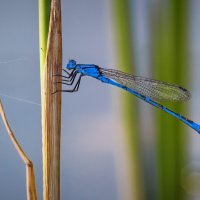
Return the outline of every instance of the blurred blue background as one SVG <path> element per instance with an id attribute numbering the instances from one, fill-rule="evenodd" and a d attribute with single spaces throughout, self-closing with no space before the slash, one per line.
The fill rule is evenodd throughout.
<path id="1" fill-rule="evenodd" d="M 124 140 L 121 134 L 123 128 L 120 121 L 119 97 L 121 93 L 118 89 L 89 78 L 83 78 L 78 93 L 64 93 L 62 100 L 62 137 L 61 160 L 61 199 L 76 200 L 112 200 L 129 199 L 128 192 L 126 166 L 126 156 L 124 152 Z M 34 164 L 39 199 L 42 199 L 42 163 L 41 140 L 41 125 L 39 63 L 38 2 L 21 0 L 17 1 L 2 0 L 0 7 L 0 96 L 10 124 L 18 140 Z M 111 1 L 105 0 L 100 1 L 96 0 L 63 0 L 62 5 L 63 57 L 63 66 L 72 58 L 81 63 L 93 63 L 103 67 L 118 68 L 115 53 L 114 35 L 112 17 Z M 0 119 L 0 199 L 26 199 L 25 180 L 25 167 L 20 159 L 7 135 L 3 124 Z M 190 72 L 190 84 L 185 86 L 191 91 L 193 97 L 188 104 L 190 109 L 186 116 L 200 123 L 200 92 L 199 88 L 200 60 L 200 43 L 199 39 L 200 31 L 199 21 L 200 17 L 200 0 L 191 0 L 188 9 L 189 15 L 189 50 L 190 63 L 188 67 Z M 136 38 L 135 49 L 136 69 L 137 75 L 153 77 L 150 66 L 150 40 L 148 36 L 149 27 L 148 20 L 149 4 L 152 4 L 147 0 L 134 0 L 131 5 L 131 13 L 134 36 Z M 150 190 L 155 191 L 156 187 L 155 165 L 153 156 L 155 147 L 152 108 L 144 103 L 140 103 L 140 120 L 144 120 L 147 125 L 141 127 L 142 147 L 144 152 L 143 165 L 146 170 L 144 175 L 151 184 Z M 189 199 L 200 199 L 200 157 L 200 135 L 183 125 L 187 131 L 188 136 L 189 156 L 188 163 L 183 169 L 183 174 L 191 179 L 191 185 L 181 184 Z M 196 187 L 190 187 L 193 183 Z"/>

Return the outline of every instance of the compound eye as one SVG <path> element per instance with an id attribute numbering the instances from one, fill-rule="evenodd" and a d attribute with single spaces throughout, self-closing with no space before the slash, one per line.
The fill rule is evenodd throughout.
<path id="1" fill-rule="evenodd" d="M 69 60 L 71 61 L 71 65 L 75 66 L 76 65 L 76 61 L 74 60 Z"/>
<path id="2" fill-rule="evenodd" d="M 74 60 L 69 60 L 68 65 L 67 63 L 67 68 L 70 69 L 74 68 L 76 65 L 76 61 Z"/>

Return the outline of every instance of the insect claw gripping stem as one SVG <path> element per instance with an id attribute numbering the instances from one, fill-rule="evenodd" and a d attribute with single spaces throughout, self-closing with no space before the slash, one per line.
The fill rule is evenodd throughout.
<path id="1" fill-rule="evenodd" d="M 68 80 L 69 77 L 64 76 L 60 74 L 54 74 L 52 75 L 58 77 L 56 76 L 60 77 L 59 76 L 63 78 L 67 78 Z"/>
<path id="2" fill-rule="evenodd" d="M 66 85 L 72 85 L 74 83 L 67 83 L 59 81 L 57 82 L 53 82 L 57 84 L 58 83 L 59 84 L 60 83 Z"/>
<path id="3" fill-rule="evenodd" d="M 58 75 L 67 79 L 62 79 L 62 81 L 58 81 L 52 83 L 57 84 L 71 85 L 69 86 L 73 85 L 74 82 L 76 77 L 77 77 L 78 72 L 74 70 L 73 69 L 73 73 L 70 74 L 69 77 L 66 77 L 62 75 Z M 81 74 L 76 82 L 75 86 L 71 89 L 67 90 L 57 90 L 51 94 L 54 94 L 58 92 L 74 92 L 78 91 L 80 83 L 81 78 Z"/>

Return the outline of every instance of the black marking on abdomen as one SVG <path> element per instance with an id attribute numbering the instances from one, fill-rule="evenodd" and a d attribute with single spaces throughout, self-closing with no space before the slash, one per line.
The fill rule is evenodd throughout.
<path id="1" fill-rule="evenodd" d="M 125 90 L 127 90 L 127 87 L 123 85 L 122 84 L 122 88 Z"/>

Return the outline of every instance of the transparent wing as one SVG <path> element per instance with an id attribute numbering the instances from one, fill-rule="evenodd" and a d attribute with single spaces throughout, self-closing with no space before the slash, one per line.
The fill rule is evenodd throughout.
<path id="1" fill-rule="evenodd" d="M 100 71 L 102 75 L 117 82 L 122 85 L 123 85 L 133 90 L 142 95 L 150 97 L 152 100 L 161 101 L 185 101 L 189 99 L 190 99 L 190 92 L 180 86 L 173 84 L 167 83 L 152 79 L 143 77 L 130 75 L 119 71 L 117 70 L 100 68 Z"/>

